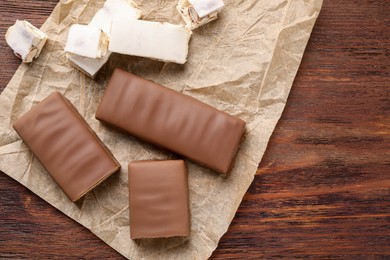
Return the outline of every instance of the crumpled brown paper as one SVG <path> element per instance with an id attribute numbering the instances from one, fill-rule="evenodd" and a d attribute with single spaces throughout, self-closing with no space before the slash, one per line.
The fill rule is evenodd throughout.
<path id="1" fill-rule="evenodd" d="M 98 9 L 102 7 L 104 0 L 62 0 L 42 27 L 50 38 L 38 60 L 29 65 L 22 64 L 0 97 L 0 169 L 5 172 L 52 205 L 89 229 L 109 245 L 126 257 L 133 259 L 204 259 L 209 257 L 217 246 L 220 238 L 226 232 L 247 189 L 252 181 L 271 134 L 282 112 L 312 29 L 321 7 L 323 0 L 252 0 L 242 1 L 225 0 L 226 6 L 217 20 L 194 31 L 190 44 L 188 62 L 184 65 L 158 62 L 148 59 L 114 54 L 95 80 L 90 79 L 68 64 L 63 50 L 69 27 L 74 23 L 87 24 Z M 134 160 L 174 158 L 171 154 L 100 124 L 94 117 L 97 105 L 112 72 L 118 66 L 140 76 L 199 99 L 219 109 L 240 117 L 247 122 L 247 132 L 236 159 L 235 167 L 228 178 L 222 176 L 191 162 L 187 162 L 189 170 L 190 204 L 192 219 L 191 236 L 187 239 L 159 239 L 137 243 L 130 239 L 128 200 L 127 163 Z M 55 90 L 62 92 L 76 107 L 122 165 L 121 171 L 115 174 L 89 193 L 79 203 L 72 203 L 58 187 L 13 129 L 11 124 L 34 105 Z M 183 23 L 175 7 L 177 1 L 161 1 L 136 1 L 146 20 L 163 21 L 174 23 Z"/>

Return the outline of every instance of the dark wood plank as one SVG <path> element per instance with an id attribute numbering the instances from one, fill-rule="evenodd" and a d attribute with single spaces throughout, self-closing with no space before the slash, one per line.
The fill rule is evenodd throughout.
<path id="1" fill-rule="evenodd" d="M 313 32 L 283 115 L 273 135 L 254 182 L 245 197 L 229 231 L 223 238 L 214 255 L 216 259 L 243 257 L 285 258 L 300 257 L 317 258 L 366 259 L 370 256 L 380 258 L 390 258 L 390 63 L 390 7 L 390 1 L 325 1 Z"/>
<path id="2" fill-rule="evenodd" d="M 262 258 L 322 258 L 385 259 L 390 258 L 390 27 L 390 4 L 389 0 L 367 1 L 339 0 L 325 0 L 323 9 L 317 22 L 293 87 L 287 106 L 271 140 L 253 183 L 248 191 L 230 228 L 213 255 L 213 259 Z M 121 256 L 84 228 L 55 209 L 4 174 L 0 174 L 0 258 L 74 258 L 121 259 Z M 16 19 L 27 19 L 40 26 L 55 6 L 56 1 L 34 0 L 2 0 L 0 4 L 0 91 L 4 88 L 16 69 L 19 63 L 5 43 L 3 36 L 6 30 Z"/>

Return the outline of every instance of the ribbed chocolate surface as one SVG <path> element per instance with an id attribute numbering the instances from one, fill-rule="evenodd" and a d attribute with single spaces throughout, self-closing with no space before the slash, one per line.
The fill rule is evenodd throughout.
<path id="1" fill-rule="evenodd" d="M 57 183 L 72 201 L 75 201 L 97 185 L 110 175 L 119 169 L 119 164 L 113 157 L 106 147 L 101 142 L 87 124 L 70 102 L 63 97 L 60 93 L 54 92 L 14 123 L 14 128 Z"/>
<path id="2" fill-rule="evenodd" d="M 129 189 L 130 211 L 130 222 L 131 238 L 135 239 L 140 238 L 151 238 L 181 236 L 188 236 L 190 232 L 190 223 L 188 189 L 188 176 L 186 167 L 184 161 L 180 160 L 168 160 L 166 161 L 137 161 L 129 164 Z"/>
<path id="3" fill-rule="evenodd" d="M 236 153 L 245 128 L 245 122 L 238 118 L 227 114 L 186 95 L 177 92 L 119 69 L 116 69 L 113 74 L 99 105 L 96 115 L 97 119 L 123 130 L 142 139 L 187 157 L 220 173 L 227 173 L 230 169 Z"/>

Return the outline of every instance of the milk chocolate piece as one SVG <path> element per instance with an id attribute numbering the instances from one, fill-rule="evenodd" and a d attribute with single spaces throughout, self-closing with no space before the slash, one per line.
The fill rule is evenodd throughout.
<path id="1" fill-rule="evenodd" d="M 34 107 L 13 124 L 14 128 L 34 154 L 61 188 L 72 201 L 76 201 L 121 167 L 119 164 L 70 102 L 59 93 L 54 92 Z"/>
<path id="2" fill-rule="evenodd" d="M 193 98 L 116 68 L 99 105 L 96 115 L 97 119 L 131 134 L 137 137 L 185 156 L 192 160 L 221 173 L 227 173 L 231 168 L 245 128 L 245 121 L 216 109 Z"/>
<path id="3" fill-rule="evenodd" d="M 168 160 L 166 161 L 138 161 L 130 163 L 128 167 L 129 181 L 130 221 L 130 231 L 132 239 L 151 238 L 182 236 L 188 236 L 190 232 L 189 198 L 188 189 L 188 176 L 185 163 L 181 160 Z"/>

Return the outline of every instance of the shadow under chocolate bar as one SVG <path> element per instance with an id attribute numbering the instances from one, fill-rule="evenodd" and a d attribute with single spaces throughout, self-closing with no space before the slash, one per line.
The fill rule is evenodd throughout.
<path id="1" fill-rule="evenodd" d="M 133 135 L 141 139 L 182 155 L 200 164 L 210 168 L 220 173 L 228 173 L 231 168 L 245 129 L 245 122 L 239 118 L 218 110 L 194 98 L 177 92 L 119 69 L 115 69 L 99 105 L 96 115 L 97 119 L 107 124 Z"/>
<path id="2" fill-rule="evenodd" d="M 120 168 L 119 164 L 70 102 L 59 93 L 55 91 L 33 108 L 14 123 L 13 127 L 38 159 L 61 188 L 72 201 L 76 201 Z"/>

